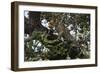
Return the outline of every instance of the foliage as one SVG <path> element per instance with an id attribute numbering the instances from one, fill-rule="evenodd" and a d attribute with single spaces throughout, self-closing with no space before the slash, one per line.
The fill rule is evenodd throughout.
<path id="1" fill-rule="evenodd" d="M 49 12 L 41 12 L 40 16 L 40 20 L 44 19 L 44 18 L 49 22 L 52 18 L 53 20 L 57 19 L 57 22 L 61 23 L 59 24 L 64 24 L 66 30 L 67 32 L 67 28 L 68 29 L 68 33 L 66 33 L 66 36 L 69 32 L 70 34 L 70 38 L 71 36 L 74 37 L 69 40 L 63 39 L 65 40 L 59 39 L 58 40 L 59 36 L 60 35 L 52 34 L 52 35 L 47 32 L 50 30 L 46 31 L 37 31 L 38 29 L 32 32 L 32 36 L 31 34 L 32 39 L 26 42 L 25 43 L 25 61 L 30 61 L 47 60 L 53 60 L 70 59 L 74 59 L 78 58 L 83 59 L 90 58 L 90 48 L 89 50 L 90 46 L 90 15 L 88 14 L 84 14 L 68 13 L 57 13 L 51 12 L 53 13 Z M 68 28 L 70 27 L 68 26 L 72 25 L 71 29 L 69 29 Z M 71 34 L 71 31 L 76 32 L 73 34 Z M 75 40 L 70 40 L 73 39 Z M 54 33 L 53 31 L 52 33 Z M 67 38 L 69 38 L 68 36 Z M 37 48 L 37 52 L 36 50 Z M 56 32 L 56 29 L 55 30 Z"/>

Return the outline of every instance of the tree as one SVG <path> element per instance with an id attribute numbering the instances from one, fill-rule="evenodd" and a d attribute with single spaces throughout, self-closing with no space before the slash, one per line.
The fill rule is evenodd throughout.
<path id="1" fill-rule="evenodd" d="M 90 15 L 88 14 L 84 14 L 68 13 L 64 13 L 48 12 L 31 12 L 30 10 L 29 15 L 29 19 L 26 19 L 25 17 L 25 25 L 27 24 L 31 25 L 32 29 L 30 33 L 31 34 L 29 38 L 27 39 L 25 39 L 25 46 L 27 46 L 26 42 L 27 44 L 28 42 L 30 47 L 26 47 L 24 48 L 29 50 L 25 50 L 26 52 L 24 53 L 26 53 L 25 57 L 29 57 L 25 60 L 29 60 L 30 56 L 31 58 L 31 60 L 34 61 L 42 59 L 43 60 L 53 60 L 68 59 L 69 56 L 71 58 L 69 59 L 84 58 L 89 58 L 90 56 L 89 44 L 90 42 Z M 53 21 L 54 22 L 50 23 L 54 25 L 55 29 L 49 29 L 41 25 L 41 20 L 45 19 L 44 18 L 46 19 L 49 24 L 52 19 Z M 35 50 L 35 48 L 40 49 L 36 52 L 32 49 L 32 45 Z M 39 42 L 42 44 L 40 48 L 38 45 L 38 41 Z M 34 40 L 37 42 L 35 43 L 31 42 Z M 43 52 L 44 49 L 48 51 Z M 58 33 L 58 35 L 56 34 L 53 33 Z M 26 26 L 25 26 L 26 28 L 28 27 Z M 52 32 L 50 31 L 53 30 Z M 28 55 L 27 53 L 28 51 Z"/>

